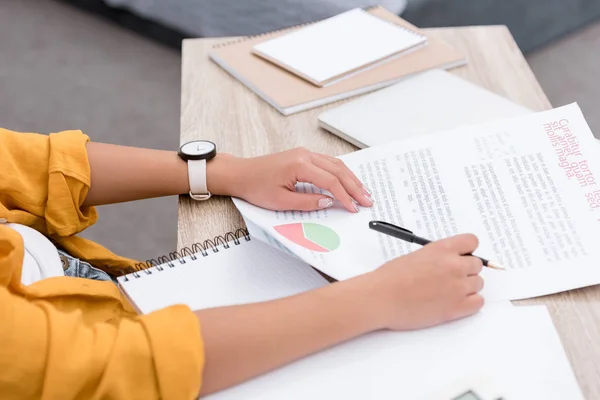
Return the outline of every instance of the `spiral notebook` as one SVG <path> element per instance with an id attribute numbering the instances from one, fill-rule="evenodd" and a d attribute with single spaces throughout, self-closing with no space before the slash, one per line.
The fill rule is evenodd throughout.
<path id="1" fill-rule="evenodd" d="M 196 244 L 179 252 L 158 258 L 166 262 L 160 264 L 150 261 L 154 266 L 117 278 L 121 289 L 140 314 L 146 314 L 170 305 L 181 304 L 188 305 L 192 310 L 265 301 L 286 297 L 329 284 L 322 276 L 305 263 L 260 241 L 251 239 L 245 231 L 240 230 Z"/>
<path id="2" fill-rule="evenodd" d="M 319 87 L 276 65 L 254 54 L 253 49 L 256 45 L 301 29 L 302 26 L 294 27 L 257 36 L 243 38 L 217 45 L 209 55 L 212 61 L 285 116 L 383 88 L 397 82 L 410 75 L 435 68 L 449 69 L 466 64 L 466 58 L 464 53 L 450 46 L 428 33 L 422 31 L 393 13 L 381 7 L 373 7 L 366 10 L 369 14 L 388 22 L 409 30 L 427 38 L 427 45 L 417 50 L 374 66 L 331 85 Z M 186 50 L 186 39 L 183 46 L 184 53 Z"/>
<path id="3" fill-rule="evenodd" d="M 411 29 L 381 19 L 361 9 L 357 8 L 302 28 L 282 36 L 265 41 L 254 46 L 253 53 L 289 71 L 319 87 L 335 84 L 341 80 L 395 58 L 416 50 L 427 44 L 427 37 Z"/>

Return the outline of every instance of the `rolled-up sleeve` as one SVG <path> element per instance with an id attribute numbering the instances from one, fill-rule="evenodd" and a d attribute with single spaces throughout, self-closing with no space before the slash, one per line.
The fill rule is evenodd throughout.
<path id="1" fill-rule="evenodd" d="M 102 398 L 129 399 L 192 399 L 199 393 L 204 363 L 204 353 L 200 323 L 192 311 L 184 306 L 174 306 L 143 316 L 136 316 L 127 311 L 129 307 L 111 282 L 86 281 L 69 277 L 50 278 L 26 287 L 20 283 L 24 249 L 21 236 L 0 222 L 0 399 L 98 399 Z M 32 227 L 49 236 L 72 254 L 116 269 L 127 259 L 119 258 L 100 246 L 73 235 L 94 223 L 97 217 L 93 207 L 82 207 L 90 185 L 90 173 L 86 150 L 87 136 L 76 130 L 47 135 L 12 132 L 0 129 L 0 218 Z"/>
<path id="2" fill-rule="evenodd" d="M 48 301 L 30 301 L 12 293 L 4 287 L 0 287 L 0 370 L 0 398 L 5 399 L 178 399 L 194 399 L 200 390 L 204 356 L 198 320 L 186 306 L 174 306 L 147 315 L 134 318 L 124 318 L 117 321 L 91 324 L 84 323 L 81 312 L 60 312 Z"/>
<path id="3" fill-rule="evenodd" d="M 75 235 L 97 222 L 96 208 L 83 206 L 91 184 L 91 174 L 86 145 L 89 140 L 88 136 L 79 131 L 65 131 L 48 135 L 16 132 L 0 129 L 0 218 L 5 218 L 12 222 L 32 227 L 51 238 L 73 256 L 83 259 L 113 275 L 119 275 L 135 265 L 137 261 L 116 255 L 99 244 Z"/>
<path id="4" fill-rule="evenodd" d="M 50 152 L 48 159 L 48 199 L 45 214 L 46 222 L 49 234 L 55 234 L 61 236 L 68 236 L 76 234 L 96 222 L 97 215 L 94 207 L 82 207 L 90 186 L 90 168 L 87 155 L 86 144 L 90 139 L 79 131 L 66 131 L 48 136 Z"/>
<path id="5" fill-rule="evenodd" d="M 81 207 L 90 187 L 90 169 L 87 157 L 86 144 L 90 138 L 79 131 L 68 131 L 47 135 L 14 132 L 0 129 L 0 204 L 0 211 L 11 212 L 11 221 L 34 227 L 48 235 L 69 236 L 78 233 L 96 222 L 97 214 L 93 207 Z"/>

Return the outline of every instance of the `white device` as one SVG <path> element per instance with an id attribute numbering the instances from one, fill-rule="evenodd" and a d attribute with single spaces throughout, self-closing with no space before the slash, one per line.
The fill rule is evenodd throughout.
<path id="1" fill-rule="evenodd" d="M 409 77 L 394 85 L 331 109 L 319 115 L 319 124 L 323 128 L 360 148 L 383 144 L 413 136 L 429 133 L 531 113 L 532 111 L 498 95 L 443 70 L 432 70 Z"/>
<path id="2" fill-rule="evenodd" d="M 417 400 L 517 400 L 506 397 L 506 386 L 507 382 L 502 381 L 501 385 L 497 376 L 484 375 L 481 371 L 479 373 L 472 371 L 453 383 L 436 391 L 435 394 L 431 394 Z M 530 399 L 520 397 L 518 400 L 528 400 Z M 502 390 L 503 386 L 505 390 Z"/>

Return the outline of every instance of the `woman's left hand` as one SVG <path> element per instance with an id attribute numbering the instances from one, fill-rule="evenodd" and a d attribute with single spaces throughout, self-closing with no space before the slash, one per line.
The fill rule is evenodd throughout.
<path id="1" fill-rule="evenodd" d="M 369 208 L 372 204 L 370 192 L 347 166 L 340 160 L 326 155 L 318 154 L 302 148 L 297 148 L 292 150 L 254 158 L 243 159 L 223 154 L 218 155 L 214 160 L 209 162 L 207 168 L 207 180 L 208 188 L 213 194 L 228 195 L 240 198 L 261 207 L 274 210 L 294 210 L 309 211 L 327 208 L 333 206 L 333 199 L 327 195 L 296 192 L 296 183 L 306 182 L 328 191 L 350 212 L 359 212 L 356 203 Z"/>

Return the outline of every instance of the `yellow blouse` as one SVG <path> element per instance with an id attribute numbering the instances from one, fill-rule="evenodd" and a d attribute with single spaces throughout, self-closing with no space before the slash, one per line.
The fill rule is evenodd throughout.
<path id="1" fill-rule="evenodd" d="M 138 316 L 114 283 L 67 277 L 48 278 L 27 286 L 20 284 L 24 249 L 22 240 L 19 234 L 0 223 L 0 399 L 192 399 L 199 393 L 204 362 L 204 352 L 199 322 L 187 306 L 172 306 L 144 316 Z M 29 226 L 44 234 L 72 255 L 87 261 L 109 273 L 118 274 L 134 261 L 116 255 L 97 244 L 75 235 L 96 222 L 97 216 L 94 207 L 81 207 L 90 187 L 90 169 L 86 150 L 87 136 L 78 131 L 69 131 L 47 135 L 20 133 L 0 129 L 0 219 Z"/>

